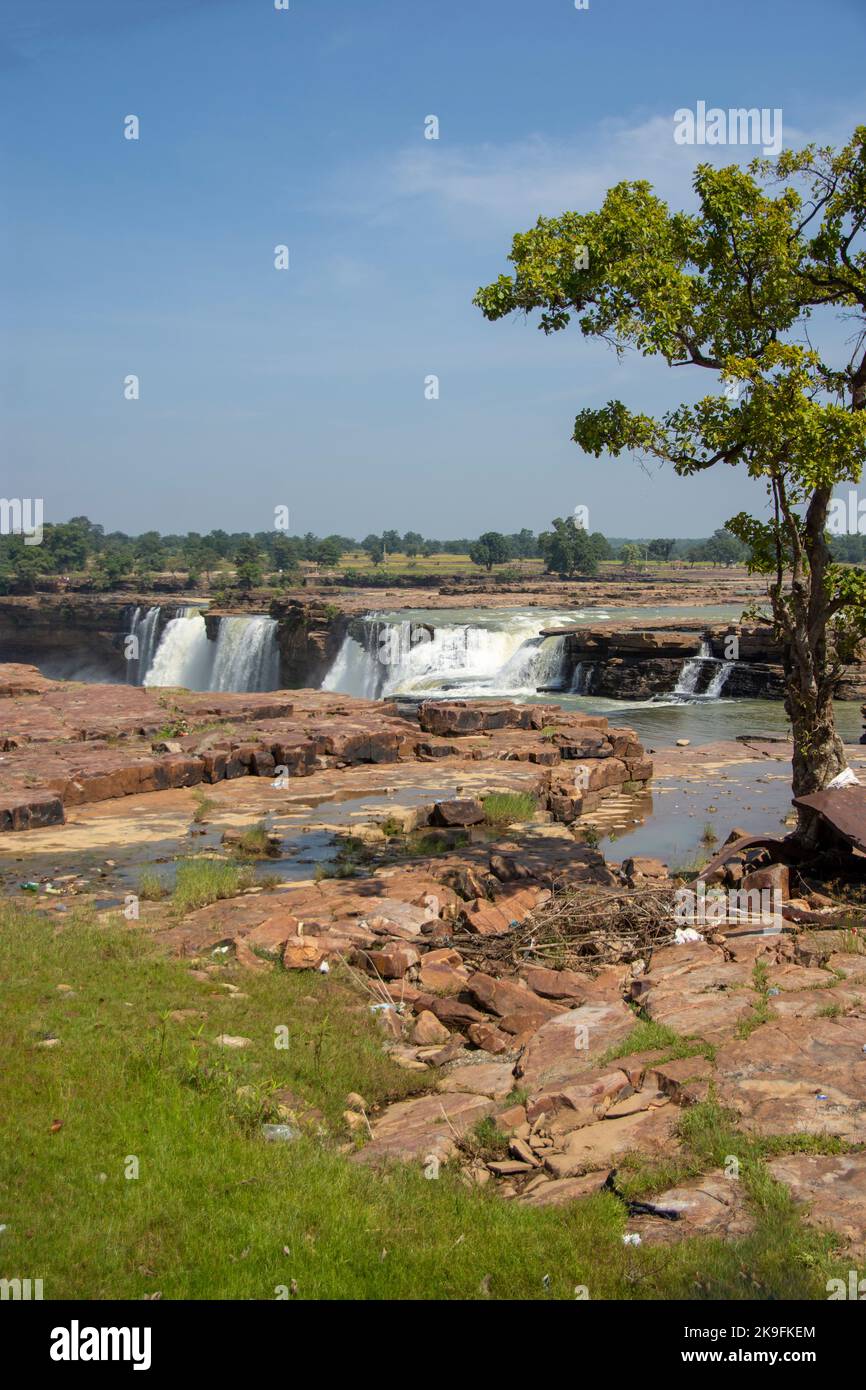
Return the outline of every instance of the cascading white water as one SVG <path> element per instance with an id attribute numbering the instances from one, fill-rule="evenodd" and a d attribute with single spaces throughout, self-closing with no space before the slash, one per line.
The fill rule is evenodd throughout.
<path id="1" fill-rule="evenodd" d="M 276 689 L 279 684 L 279 651 L 275 640 L 277 624 L 275 620 L 265 616 L 250 617 L 225 617 L 220 620 L 212 673 L 207 689 L 227 691 L 263 691 Z"/>
<path id="2" fill-rule="evenodd" d="M 734 662 L 721 662 L 718 667 L 706 691 L 706 699 L 718 699 L 722 695 L 723 691 L 734 665 Z"/>
<path id="3" fill-rule="evenodd" d="M 690 699 L 711 700 L 720 698 L 734 663 L 718 661 L 713 657 L 710 646 L 706 640 L 702 640 L 698 657 L 687 660 L 681 669 L 673 695 L 686 700 Z M 697 688 L 705 668 L 711 662 L 715 669 L 709 682 L 702 693 L 698 695 Z"/>
<path id="4" fill-rule="evenodd" d="M 690 697 L 696 693 L 697 684 L 703 669 L 703 661 L 699 659 L 690 659 L 685 662 L 680 672 L 673 694 L 677 696 Z"/>
<path id="5" fill-rule="evenodd" d="M 276 621 L 266 616 L 220 618 L 216 640 L 209 641 L 203 615 L 198 608 L 186 607 L 167 624 L 152 662 L 142 682 L 146 686 L 176 686 L 192 690 L 253 691 L 273 690 L 279 686 L 279 653 L 276 642 Z"/>
<path id="6" fill-rule="evenodd" d="M 133 684 L 141 684 L 151 665 L 155 654 L 162 611 L 159 606 L 152 606 L 145 610 L 136 606 L 130 622 L 129 635 L 136 639 L 138 656 L 128 661 L 128 681 Z"/>
<path id="7" fill-rule="evenodd" d="M 205 690 L 209 688 L 209 679 L 213 661 L 213 652 L 208 640 L 204 618 L 198 608 L 186 607 L 167 623 L 153 661 L 142 682 L 146 686 L 175 686 L 193 690 Z"/>
<path id="8" fill-rule="evenodd" d="M 355 636 L 347 635 L 323 683 L 324 689 L 371 698 L 386 698 L 396 694 L 434 694 L 458 691 L 460 695 L 534 694 L 539 686 L 552 686 L 561 681 L 565 650 L 562 638 L 544 638 L 539 632 L 539 616 L 521 614 L 501 620 L 501 626 L 462 624 L 437 626 L 405 620 L 389 622 L 370 617 Z"/>

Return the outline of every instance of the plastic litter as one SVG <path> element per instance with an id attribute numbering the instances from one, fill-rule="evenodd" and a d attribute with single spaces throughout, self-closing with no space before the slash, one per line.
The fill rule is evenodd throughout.
<path id="1" fill-rule="evenodd" d="M 641 1243 L 641 1237 L 639 1233 L 627 1233 L 622 1236 L 622 1241 L 624 1245 L 639 1246 Z"/>
<path id="2" fill-rule="evenodd" d="M 287 1124 L 262 1124 L 262 1137 L 271 1142 L 291 1142 L 299 1137 L 300 1131 L 296 1128 Z"/>
<path id="3" fill-rule="evenodd" d="M 825 790 L 834 790 L 854 785 L 858 786 L 861 785 L 856 775 L 850 767 L 847 767 L 828 783 Z"/>
<path id="4" fill-rule="evenodd" d="M 675 943 L 679 945 L 694 942 L 698 942 L 702 940 L 701 935 L 695 928 L 677 928 L 675 932 Z"/>

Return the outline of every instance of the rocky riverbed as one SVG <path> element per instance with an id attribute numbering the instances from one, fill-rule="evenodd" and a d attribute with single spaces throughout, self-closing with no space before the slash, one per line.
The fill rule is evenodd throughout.
<path id="1" fill-rule="evenodd" d="M 769 1170 L 813 1221 L 858 1259 L 866 1248 L 866 1157 L 861 1150 L 866 1098 L 866 968 L 858 893 L 832 893 L 746 852 L 715 876 L 717 893 L 772 887 L 780 896 L 772 913 L 733 906 L 683 932 L 675 905 L 684 883 L 658 855 L 611 853 L 613 830 L 653 825 L 648 798 L 712 796 L 717 810 L 737 777 L 784 788 L 789 749 L 777 739 L 664 749 L 655 768 L 632 729 L 554 705 L 469 700 L 398 705 L 309 690 L 238 694 L 47 681 L 33 666 L 1 668 L 0 867 L 8 893 L 30 897 L 60 925 L 79 902 L 105 912 L 135 902 L 128 930 L 145 931 L 199 974 L 241 988 L 245 971 L 325 971 L 357 991 L 380 1021 L 382 1044 L 399 1064 L 427 1078 L 424 1093 L 379 1110 L 349 1096 L 344 1118 L 346 1162 L 419 1164 L 433 1178 L 443 1162 L 506 1199 L 538 1206 L 576 1201 L 603 1188 L 621 1193 L 635 1164 L 673 1175 L 632 1211 L 627 1236 L 649 1243 L 700 1233 L 729 1237 L 747 1233 L 753 1218 L 741 1186 L 725 1167 L 694 1172 L 682 1159 L 682 1127 L 693 1106 L 720 1105 L 741 1133 L 767 1145 Z M 191 853 L 222 861 L 249 825 L 264 825 L 276 853 L 262 862 L 268 873 L 224 900 L 168 918 L 159 900 L 138 899 L 135 877 L 142 867 L 180 862 Z M 208 810 L 194 814 L 203 787 Z"/>

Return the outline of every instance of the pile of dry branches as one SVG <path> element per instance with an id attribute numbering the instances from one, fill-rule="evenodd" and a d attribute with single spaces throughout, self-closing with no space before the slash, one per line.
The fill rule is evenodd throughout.
<path id="1" fill-rule="evenodd" d="M 556 891 L 549 901 L 503 938 L 460 938 L 459 949 L 465 957 L 473 954 L 518 965 L 530 962 L 554 968 L 589 968 L 649 958 L 654 947 L 671 938 L 674 928 L 674 885 L 628 888 L 582 888 Z"/>

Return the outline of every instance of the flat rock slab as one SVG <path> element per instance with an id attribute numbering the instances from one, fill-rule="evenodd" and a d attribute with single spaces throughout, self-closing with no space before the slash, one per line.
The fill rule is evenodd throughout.
<path id="1" fill-rule="evenodd" d="M 756 999 L 752 984 L 752 967 L 746 963 L 726 959 L 720 947 L 701 942 L 689 946 L 664 948 L 653 955 L 650 972 L 636 979 L 632 985 L 632 994 L 652 1020 L 685 1035 L 714 1039 L 731 1035 L 739 1022 L 750 1014 Z"/>
<path id="2" fill-rule="evenodd" d="M 373 1138 L 365 1147 L 352 1156 L 355 1161 L 371 1163 L 381 1160 L 425 1161 L 431 1156 L 443 1161 L 456 1151 L 455 1137 L 462 1135 L 481 1119 L 493 1111 L 495 1102 L 484 1096 L 462 1093 L 447 1093 L 420 1097 L 393 1104 L 373 1127 Z"/>
<path id="3" fill-rule="evenodd" d="M 545 1167 L 557 1178 L 566 1178 L 615 1166 L 627 1152 L 639 1151 L 643 1154 L 672 1154 L 678 1149 L 673 1136 L 678 1116 L 675 1107 L 668 1105 L 664 1108 L 646 1110 L 632 1115 L 602 1120 L 573 1131 L 565 1138 L 565 1152 L 544 1155 Z"/>
<path id="4" fill-rule="evenodd" d="M 834 1231 L 849 1243 L 852 1256 L 858 1260 L 866 1259 L 866 1153 L 840 1155 L 795 1154 L 772 1160 L 767 1164 L 773 1176 L 788 1186 L 795 1202 L 809 1205 L 804 1217 L 812 1224 Z"/>
<path id="5" fill-rule="evenodd" d="M 610 1047 L 620 1043 L 635 1027 L 635 1015 L 620 998 L 608 1001 L 589 1002 L 555 1016 L 542 1026 L 529 1041 L 515 1073 L 521 1077 L 521 1086 L 532 1095 L 565 1085 L 598 1066 L 600 1058 Z"/>
<path id="6" fill-rule="evenodd" d="M 533 1186 L 532 1189 L 519 1197 L 520 1203 L 534 1207 L 559 1206 L 602 1192 L 608 1173 L 596 1171 L 579 1177 L 552 1179 Z"/>
<path id="7" fill-rule="evenodd" d="M 751 1231 L 755 1222 L 748 1210 L 741 1182 L 725 1178 L 722 1173 L 706 1175 L 665 1191 L 647 1200 L 657 1210 L 677 1213 L 676 1219 L 668 1219 L 663 1216 L 643 1215 L 629 1218 L 627 1232 L 640 1234 L 642 1244 L 661 1245 L 696 1236 L 706 1236 L 730 1240 L 741 1238 Z"/>
<path id="8" fill-rule="evenodd" d="M 513 1065 L 509 1062 L 497 1063 L 481 1062 L 477 1064 L 464 1064 L 455 1068 L 444 1078 L 439 1087 L 440 1091 L 469 1093 L 496 1099 L 504 1098 L 514 1089 L 516 1084 L 513 1072 Z"/>
<path id="9" fill-rule="evenodd" d="M 761 1025 L 746 1039 L 726 1043 L 715 1055 L 719 1101 L 737 1111 L 745 1128 L 763 1136 L 794 1133 L 827 1134 L 862 1142 L 866 1118 L 866 1017 L 787 1019 Z"/>

